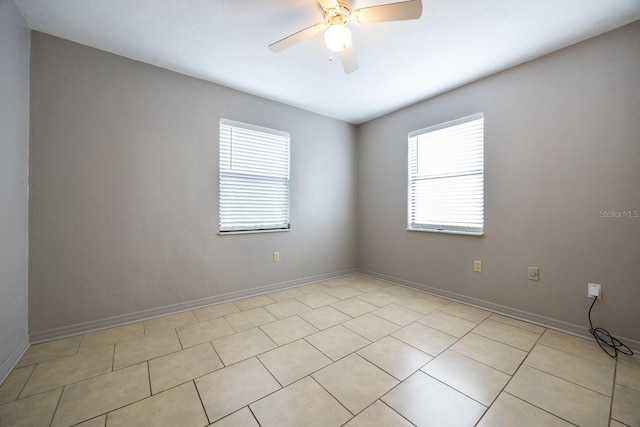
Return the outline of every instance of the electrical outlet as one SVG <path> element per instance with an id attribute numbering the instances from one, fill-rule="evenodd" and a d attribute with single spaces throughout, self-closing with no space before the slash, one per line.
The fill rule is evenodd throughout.
<path id="1" fill-rule="evenodd" d="M 591 298 L 595 298 L 600 299 L 601 297 L 601 286 L 600 284 L 588 283 L 588 297 Z"/>
<path id="2" fill-rule="evenodd" d="M 273 262 L 279 262 L 280 260 L 280 256 L 279 252 L 273 252 Z"/>
<path id="3" fill-rule="evenodd" d="M 474 260 L 474 271 L 479 273 L 482 272 L 482 261 L 478 260 Z"/>
<path id="4" fill-rule="evenodd" d="M 538 267 L 528 267 L 528 279 L 534 281 L 539 281 L 539 271 Z"/>

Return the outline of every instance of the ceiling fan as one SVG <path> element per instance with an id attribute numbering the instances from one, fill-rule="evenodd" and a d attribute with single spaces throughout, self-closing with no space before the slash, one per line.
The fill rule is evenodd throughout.
<path id="1" fill-rule="evenodd" d="M 418 19 L 422 13 L 422 0 L 411 0 L 352 10 L 350 0 L 317 0 L 322 8 L 324 21 L 313 25 L 271 44 L 269 48 L 274 52 L 279 52 L 300 42 L 324 32 L 325 42 L 330 51 L 339 53 L 346 75 L 358 70 L 358 64 L 351 38 L 351 33 L 347 26 L 351 22 L 359 24 Z"/>

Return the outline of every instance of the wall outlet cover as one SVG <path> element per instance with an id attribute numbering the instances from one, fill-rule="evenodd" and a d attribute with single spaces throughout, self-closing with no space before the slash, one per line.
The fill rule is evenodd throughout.
<path id="1" fill-rule="evenodd" d="M 534 281 L 539 281 L 539 271 L 538 267 L 528 267 L 528 279 Z"/>
<path id="2" fill-rule="evenodd" d="M 477 272 L 482 272 L 482 261 L 478 260 L 474 260 L 474 271 Z"/>
<path id="3" fill-rule="evenodd" d="M 601 285 L 599 284 L 589 283 L 588 286 L 588 297 L 591 298 L 595 298 L 600 299 L 601 297 Z"/>

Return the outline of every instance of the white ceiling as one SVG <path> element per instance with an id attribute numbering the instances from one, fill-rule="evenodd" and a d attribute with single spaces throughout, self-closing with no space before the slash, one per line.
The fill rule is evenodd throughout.
<path id="1" fill-rule="evenodd" d="M 360 69 L 348 76 L 344 73 L 338 56 L 332 63 L 321 36 L 308 40 L 280 53 L 271 52 L 267 45 L 322 20 L 321 8 L 315 0 L 16 0 L 31 28 L 46 33 L 123 56 L 196 77 L 356 124 L 363 122 L 486 76 L 640 19 L 640 0 L 423 0 L 423 14 L 419 20 L 351 26 Z M 353 8 L 359 8 L 397 1 L 389 0 L 353 0 Z"/>

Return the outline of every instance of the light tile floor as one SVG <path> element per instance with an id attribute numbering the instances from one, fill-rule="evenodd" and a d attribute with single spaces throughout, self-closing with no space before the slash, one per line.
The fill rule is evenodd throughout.
<path id="1" fill-rule="evenodd" d="M 610 359 L 594 342 L 360 275 L 352 275 L 159 318 L 32 346 L 0 387 L 0 426 L 248 426 L 252 427 L 323 426 L 457 426 L 640 426 L 640 356 L 620 356 L 618 360 Z"/>

